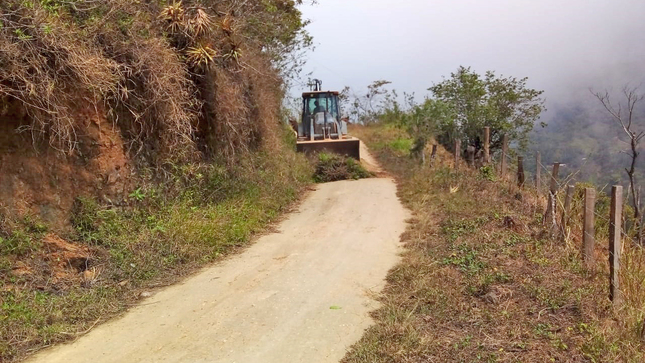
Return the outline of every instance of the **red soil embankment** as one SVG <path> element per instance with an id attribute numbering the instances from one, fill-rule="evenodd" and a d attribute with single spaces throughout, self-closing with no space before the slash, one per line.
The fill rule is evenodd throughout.
<path id="1" fill-rule="evenodd" d="M 53 231 L 60 232 L 69 228 L 69 220 L 76 197 L 83 195 L 99 197 L 107 202 L 118 203 L 126 197 L 130 188 L 129 183 L 132 168 L 123 140 L 118 130 L 107 120 L 103 111 L 89 108 L 79 112 L 86 119 L 83 129 L 79 131 L 77 148 L 72 152 L 66 153 L 52 148 L 26 128 L 29 117 L 20 106 L 12 105 L 0 111 L 0 214 L 11 219 L 32 218 L 46 223 Z"/>

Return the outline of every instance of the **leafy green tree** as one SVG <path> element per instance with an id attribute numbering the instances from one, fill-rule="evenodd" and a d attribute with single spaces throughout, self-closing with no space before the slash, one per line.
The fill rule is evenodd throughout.
<path id="1" fill-rule="evenodd" d="M 447 79 L 429 88 L 436 100 L 441 101 L 450 106 L 454 113 L 453 119 L 443 119 L 439 126 L 442 136 L 439 141 L 445 144 L 450 144 L 457 138 L 461 138 L 464 145 L 472 144 L 481 149 L 482 143 L 481 135 L 485 126 L 491 127 L 491 150 L 501 148 L 502 134 L 508 134 L 509 140 L 518 142 L 521 148 L 525 148 L 528 143 L 529 135 L 544 109 L 544 101 L 541 97 L 543 91 L 528 88 L 526 84 L 527 78 L 502 77 L 497 75 L 492 71 L 487 71 L 483 77 L 469 68 L 461 67 Z"/>
<path id="2" fill-rule="evenodd" d="M 408 133 L 414 138 L 414 145 L 412 150 L 412 154 L 420 157 L 424 162 L 424 151 L 427 143 L 436 133 L 441 126 L 451 123 L 454 118 L 454 111 L 451 105 L 439 100 L 431 99 L 427 99 L 421 104 L 412 106 L 409 111 L 403 114 L 402 121 L 402 125 L 406 128 Z"/>
<path id="3" fill-rule="evenodd" d="M 201 0 L 205 4 L 244 20 L 243 22 L 235 23 L 231 25 L 233 31 L 237 27 L 246 40 L 255 45 L 271 58 L 273 64 L 279 70 L 284 82 L 288 84 L 299 77 L 303 66 L 306 61 L 305 57 L 307 52 L 311 51 L 313 47 L 313 37 L 307 32 L 306 27 L 310 24 L 310 20 L 304 18 L 299 8 L 304 5 L 316 5 L 318 0 L 273 0 L 225 1 Z"/>

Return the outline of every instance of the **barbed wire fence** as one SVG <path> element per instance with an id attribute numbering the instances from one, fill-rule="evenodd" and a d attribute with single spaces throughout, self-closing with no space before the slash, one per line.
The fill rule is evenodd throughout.
<path id="1" fill-rule="evenodd" d="M 636 232 L 628 228 L 628 216 L 623 215 L 623 206 L 628 204 L 629 195 L 623 196 L 623 188 L 620 184 L 611 186 L 611 192 L 608 197 L 603 191 L 609 186 L 605 185 L 599 192 L 595 187 L 580 184 L 579 178 L 585 165 L 589 162 L 589 158 L 577 169 L 560 176 L 560 172 L 566 168 L 565 164 L 554 162 L 548 166 L 543 163 L 539 151 L 533 155 L 521 155 L 517 150 L 509 149 L 508 137 L 503 134 L 502 149 L 493 155 L 490 154 L 490 128 L 485 128 L 483 137 L 484 143 L 483 148 L 476 152 L 472 146 L 467 147 L 465 155 L 466 163 L 471 167 L 478 168 L 486 166 L 496 168 L 500 181 L 512 185 L 517 184 L 518 191 L 525 190 L 533 190 L 541 202 L 534 205 L 534 213 L 543 206 L 542 224 L 553 237 L 568 244 L 578 243 L 580 254 L 587 268 L 593 268 L 597 262 L 595 258 L 596 239 L 598 230 L 595 226 L 600 225 L 604 234 L 599 240 L 608 241 L 609 284 L 610 298 L 615 306 L 622 304 L 622 297 L 619 278 L 621 257 L 624 247 L 623 240 L 630 242 L 630 247 L 642 249 L 639 229 L 643 221 L 631 221 L 637 228 Z M 454 145 L 455 159 L 454 167 L 459 168 L 461 157 L 461 143 L 457 140 Z M 534 169 L 527 173 L 523 163 L 531 157 L 535 159 Z M 609 208 L 598 211 L 597 200 L 602 200 L 602 206 L 609 201 Z M 580 231 L 581 241 L 575 241 L 573 234 L 573 227 Z M 526 174 L 531 176 L 527 181 Z M 513 172 L 517 177 L 512 177 Z"/>

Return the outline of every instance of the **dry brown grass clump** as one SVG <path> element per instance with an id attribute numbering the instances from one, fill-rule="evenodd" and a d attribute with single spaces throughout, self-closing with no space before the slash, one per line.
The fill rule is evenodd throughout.
<path id="1" fill-rule="evenodd" d="M 196 96 L 196 88 L 190 80 L 189 70 L 164 38 L 152 38 L 150 39 L 140 39 L 116 44 L 110 49 L 127 76 L 119 84 L 118 93 L 111 95 L 109 102 L 113 105 L 110 109 L 112 118 L 121 129 L 135 152 L 141 152 L 146 145 L 154 147 L 154 151 L 164 155 L 180 152 L 192 152 L 195 146 L 193 135 L 197 120 L 197 115 L 201 102 Z"/>
<path id="2" fill-rule="evenodd" d="M 74 148 L 77 137 L 79 108 L 96 106 L 109 94 L 115 94 L 122 75 L 117 63 L 104 57 L 99 49 L 79 40 L 77 35 L 69 32 L 61 22 L 57 21 L 48 22 L 49 15 L 42 9 L 28 9 L 4 3 L 0 9 L 0 20 L 2 24 L 0 34 L 0 95 L 21 101 L 32 121 L 30 125 L 23 125 L 37 135 L 47 135 L 52 146 L 68 151 Z"/>
<path id="3" fill-rule="evenodd" d="M 136 2 L 117 0 L 100 0 L 88 4 L 72 2 L 6 0 L 0 7 L 0 101 L 19 100 L 29 117 L 20 130 L 31 131 L 36 138 L 47 138 L 52 146 L 71 153 L 82 139 L 86 122 L 81 115 L 87 108 L 104 110 L 126 139 L 131 151 L 158 159 L 191 159 L 198 150 L 230 159 L 256 148 L 267 139 L 270 143 L 279 125 L 283 80 L 279 67 L 282 59 L 304 42 L 301 38 L 302 21 L 294 3 L 280 4 L 274 9 L 256 1 L 240 3 L 235 1 L 213 2 L 208 1 Z M 287 21 L 291 23 L 270 25 L 274 22 Z"/>
<path id="4" fill-rule="evenodd" d="M 130 142 L 142 143 L 152 140 L 171 153 L 174 148 L 190 144 L 198 106 L 187 68 L 150 19 L 150 9 L 131 3 L 115 1 L 101 1 L 86 9 L 37 3 L 28 6 L 18 1 L 9 1 L 0 4 L 0 45 L 3 50 L 0 54 L 0 94 L 21 101 L 30 121 L 20 130 L 30 130 L 34 136 L 48 138 L 52 146 L 67 152 L 75 150 L 81 134 L 85 133 L 86 122 L 83 118 L 83 111 L 96 108 L 105 109 Z"/>

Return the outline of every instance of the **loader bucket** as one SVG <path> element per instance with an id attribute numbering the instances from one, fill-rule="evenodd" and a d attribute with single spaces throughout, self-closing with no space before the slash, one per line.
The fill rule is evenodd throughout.
<path id="1" fill-rule="evenodd" d="M 360 161 L 360 140 L 355 138 L 350 139 L 333 140 L 331 139 L 324 140 L 304 141 L 297 141 L 297 151 L 305 153 L 313 153 L 325 151 L 351 157 Z"/>

